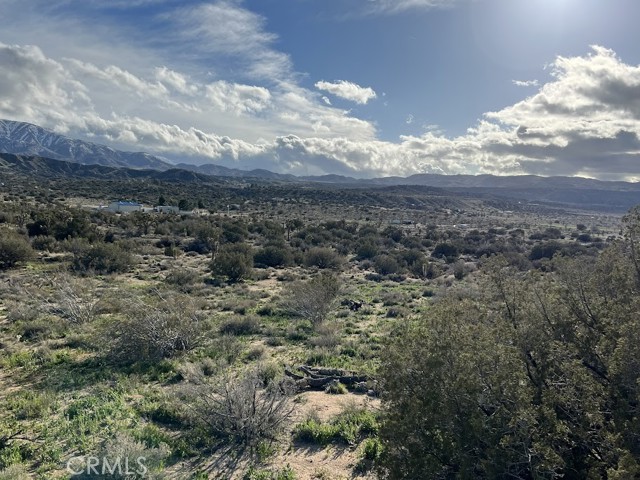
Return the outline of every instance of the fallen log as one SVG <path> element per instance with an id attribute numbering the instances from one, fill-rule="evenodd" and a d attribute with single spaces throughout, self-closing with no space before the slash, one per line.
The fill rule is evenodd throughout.
<path id="1" fill-rule="evenodd" d="M 305 375 L 296 373 L 289 369 L 285 369 L 285 374 L 294 379 L 299 389 L 306 389 L 323 390 L 331 384 L 338 382 L 348 387 L 367 382 L 371 379 L 365 375 L 359 375 L 353 372 L 337 369 L 332 369 L 313 367 L 303 365 L 296 368 Z"/>

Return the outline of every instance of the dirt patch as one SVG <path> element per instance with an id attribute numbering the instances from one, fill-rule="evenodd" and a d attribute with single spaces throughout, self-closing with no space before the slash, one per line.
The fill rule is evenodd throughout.
<path id="1" fill-rule="evenodd" d="M 355 478 L 375 478 L 367 475 L 363 476 L 354 474 L 353 471 L 358 462 L 360 457 L 357 449 L 331 446 L 324 448 L 313 446 L 293 447 L 279 456 L 274 463 L 283 467 L 288 465 L 295 473 L 297 480 L 343 480 Z"/>
<path id="2" fill-rule="evenodd" d="M 322 447 L 311 445 L 293 445 L 273 460 L 272 465 L 282 468 L 288 465 L 295 473 L 297 479 L 302 480 L 330 479 L 335 480 L 355 478 L 374 478 L 366 475 L 362 476 L 355 475 L 353 471 L 360 459 L 359 447 L 332 446 Z M 348 408 L 361 407 L 373 410 L 380 408 L 380 400 L 363 395 L 348 394 L 344 395 L 333 395 L 322 392 L 311 391 L 300 394 L 296 400 L 297 406 L 294 412 L 294 425 L 311 415 L 317 416 L 320 421 L 327 422 L 334 418 Z"/>
<path id="3" fill-rule="evenodd" d="M 309 391 L 299 395 L 295 401 L 301 406 L 294 411 L 294 422 L 297 423 L 303 420 L 307 417 L 312 414 L 317 416 L 319 420 L 325 422 L 330 420 L 342 412 L 347 407 L 361 407 L 373 410 L 380 408 L 380 400 L 366 395 L 344 394 L 346 395 L 334 395 L 316 391 Z"/>

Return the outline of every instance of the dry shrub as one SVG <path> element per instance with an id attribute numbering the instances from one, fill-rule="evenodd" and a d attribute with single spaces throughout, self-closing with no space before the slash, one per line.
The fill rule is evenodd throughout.
<path id="1" fill-rule="evenodd" d="M 114 324 L 110 325 L 107 334 L 110 340 L 112 356 L 123 362 L 154 361 L 175 356 L 192 349 L 199 345 L 204 335 L 204 316 L 195 303 L 186 296 L 178 295 L 163 297 L 157 292 L 153 302 L 144 302 L 138 299 L 130 299 L 125 301 L 124 309 L 124 318 Z"/>
<path id="2" fill-rule="evenodd" d="M 96 295 L 87 279 L 80 280 L 69 275 L 63 274 L 55 277 L 52 282 L 55 289 L 53 300 L 50 310 L 70 323 L 78 325 L 92 321 L 98 313 L 100 298 Z"/>
<path id="3" fill-rule="evenodd" d="M 341 287 L 339 278 L 333 275 L 326 274 L 322 274 L 308 281 L 296 283 L 290 287 L 288 296 L 284 299 L 283 304 L 284 309 L 294 315 L 302 317 L 309 320 L 315 326 L 320 325 L 325 319 L 334 306 Z"/>
<path id="4" fill-rule="evenodd" d="M 260 322 L 259 318 L 253 315 L 249 315 L 247 316 L 239 316 L 230 318 L 223 323 L 220 328 L 220 333 L 223 335 L 236 335 L 234 336 L 249 335 L 259 333 L 261 330 Z"/>
<path id="5" fill-rule="evenodd" d="M 313 338 L 309 341 L 310 345 L 317 347 L 331 349 L 335 349 L 340 343 L 340 339 L 339 330 L 336 324 L 332 323 L 330 324 L 322 325 L 317 328 L 315 332 L 319 335 Z"/>
<path id="6" fill-rule="evenodd" d="M 194 290 L 194 286 L 201 280 L 197 271 L 184 268 L 175 268 L 169 272 L 165 278 L 165 283 L 175 288 L 184 293 L 190 293 Z"/>
<path id="7" fill-rule="evenodd" d="M 18 464 L 14 464 L 0 471 L 0 480 L 28 480 L 31 478 L 28 474 L 25 466 Z"/>
<path id="8" fill-rule="evenodd" d="M 286 381 L 282 382 L 270 381 L 265 385 L 264 376 L 255 368 L 235 377 L 228 374 L 215 379 L 203 379 L 202 383 L 193 385 L 183 392 L 183 401 L 188 410 L 188 416 L 194 427 L 202 429 L 212 436 L 226 443 L 235 443 L 252 448 L 262 442 L 276 440 L 285 429 L 293 411 L 290 399 L 293 392 L 292 384 Z"/>
<path id="9" fill-rule="evenodd" d="M 30 261 L 34 256 L 34 252 L 27 238 L 12 231 L 4 229 L 0 231 L 0 270 L 12 268 L 20 263 Z"/>

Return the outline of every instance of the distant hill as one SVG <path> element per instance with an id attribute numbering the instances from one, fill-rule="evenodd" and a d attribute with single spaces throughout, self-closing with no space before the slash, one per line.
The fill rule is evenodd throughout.
<path id="1" fill-rule="evenodd" d="M 640 203 L 640 183 L 604 181 L 577 177 L 543 177 L 531 175 L 511 176 L 477 175 L 453 175 L 420 174 L 407 177 L 389 177 L 369 180 L 374 185 L 411 185 L 434 186 L 454 192 L 460 192 L 481 194 L 485 193 L 524 202 L 600 211 L 623 212 Z"/>
<path id="2" fill-rule="evenodd" d="M 213 183 L 225 180 L 222 179 L 182 169 L 175 168 L 164 170 L 126 168 L 101 165 L 88 165 L 67 161 L 34 156 L 0 153 L 0 173 L 4 170 L 10 170 L 17 173 L 24 174 L 39 178 L 73 177 L 118 180 L 119 179 L 150 179 L 173 182 L 192 182 Z"/>
<path id="3" fill-rule="evenodd" d="M 208 175 L 241 178 L 251 178 L 286 181 L 299 181 L 300 178 L 290 174 L 282 174 L 276 173 L 263 169 L 245 170 L 235 169 L 213 164 L 196 165 L 183 163 L 179 163 L 175 167 Z"/>
<path id="4" fill-rule="evenodd" d="M 0 152 L 43 157 L 85 164 L 92 164 L 116 167 L 163 170 L 173 168 L 173 165 L 155 156 L 141 152 L 127 152 L 119 151 L 103 145 L 69 138 L 32 124 L 7 120 L 0 120 Z"/>
<path id="5" fill-rule="evenodd" d="M 408 177 L 384 177 L 370 180 L 373 184 L 388 185 L 415 185 L 436 186 L 444 188 L 498 188 L 517 189 L 524 188 L 528 189 L 535 188 L 570 189 L 588 189 L 618 191 L 640 191 L 640 183 L 604 181 L 579 177 L 565 177 L 561 176 L 549 177 L 544 177 L 532 175 L 502 176 L 488 175 L 451 175 L 429 174 L 416 174 Z"/>
<path id="6" fill-rule="evenodd" d="M 311 183 L 338 186 L 342 188 L 373 188 L 399 186 L 437 187 L 451 192 L 478 195 L 489 195 L 529 203 L 542 203 L 547 205 L 600 211 L 623 212 L 640 203 L 640 183 L 611 182 L 575 177 L 543 177 L 531 175 L 514 176 L 417 174 L 407 177 L 388 177 L 369 179 L 359 179 L 338 175 L 299 177 L 288 174 L 281 174 L 262 169 L 247 171 L 213 164 L 195 165 L 184 163 L 173 165 L 158 157 L 145 153 L 122 152 L 103 145 L 71 139 L 29 123 L 0 120 L 0 151 L 17 155 L 11 162 L 14 169 L 35 169 L 46 175 L 63 174 L 81 176 L 123 176 L 132 178 L 138 175 L 171 181 L 207 181 L 206 177 L 229 178 L 237 180 L 295 183 Z M 72 164 L 146 171 L 139 174 L 128 170 L 80 169 Z M 72 163 L 68 165 L 53 164 L 45 159 L 54 159 Z"/>

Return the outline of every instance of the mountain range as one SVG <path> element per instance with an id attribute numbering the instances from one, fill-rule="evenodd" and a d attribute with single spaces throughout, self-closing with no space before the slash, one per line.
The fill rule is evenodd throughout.
<path id="1" fill-rule="evenodd" d="M 494 195 L 515 200 L 597 210 L 624 211 L 640 203 L 640 183 L 612 182 L 576 177 L 544 177 L 529 175 L 514 176 L 417 174 L 407 177 L 388 177 L 369 179 L 360 179 L 337 175 L 302 177 L 259 169 L 248 171 L 211 164 L 195 165 L 186 163 L 172 164 L 168 160 L 143 152 L 123 152 L 107 146 L 66 137 L 33 124 L 0 119 L 0 152 L 18 155 L 8 164 L 21 170 L 37 169 L 71 175 L 89 176 L 120 175 L 128 177 L 147 176 L 154 178 L 190 181 L 213 177 L 266 181 L 314 183 L 320 183 L 346 187 L 425 186 L 442 188 L 453 192 Z M 47 158 L 71 163 L 65 166 L 43 162 Z M 74 164 L 109 168 L 78 169 Z M 112 168 L 125 169 L 119 172 Z"/>
<path id="2" fill-rule="evenodd" d="M 164 170 L 171 168 L 171 164 L 155 156 L 142 152 L 124 152 L 116 150 L 107 146 L 69 138 L 38 126 L 28 123 L 5 120 L 0 120 L 0 152 L 16 154 L 37 156 L 86 164 L 92 164 L 119 167 Z"/>

